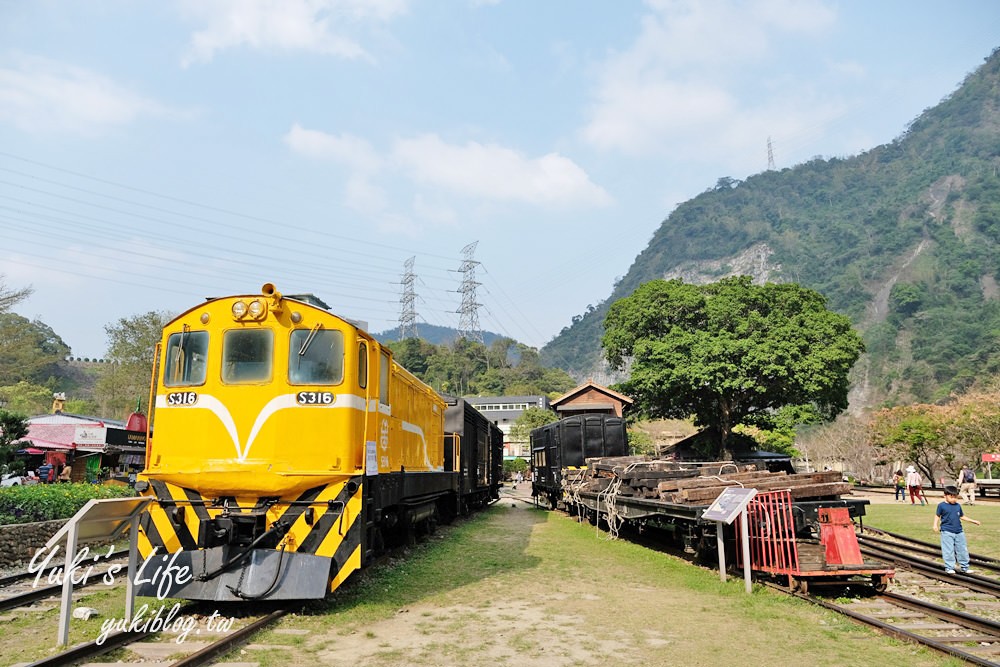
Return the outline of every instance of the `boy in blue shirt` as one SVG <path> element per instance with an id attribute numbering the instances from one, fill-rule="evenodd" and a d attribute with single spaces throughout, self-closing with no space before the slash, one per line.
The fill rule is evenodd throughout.
<path id="1" fill-rule="evenodd" d="M 954 486 L 946 486 L 944 490 L 944 501 L 937 506 L 933 529 L 940 534 L 940 541 L 946 573 L 955 574 L 956 560 L 962 573 L 970 573 L 969 562 L 969 556 L 966 539 L 961 522 L 967 521 L 976 525 L 982 525 L 978 521 L 965 516 L 961 506 L 958 502 L 958 489 Z"/>

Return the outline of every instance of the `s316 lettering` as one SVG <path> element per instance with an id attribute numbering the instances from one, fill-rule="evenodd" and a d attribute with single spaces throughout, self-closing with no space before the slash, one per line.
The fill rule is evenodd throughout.
<path id="1" fill-rule="evenodd" d="M 298 404 L 303 405 L 329 405 L 334 403 L 334 396 L 332 392 L 320 392 L 304 391 L 297 393 L 296 398 Z"/>
<path id="2" fill-rule="evenodd" d="M 198 396 L 197 393 L 192 391 L 193 392 L 172 392 L 167 395 L 167 405 L 175 406 L 190 405 L 194 405 L 197 401 Z"/>

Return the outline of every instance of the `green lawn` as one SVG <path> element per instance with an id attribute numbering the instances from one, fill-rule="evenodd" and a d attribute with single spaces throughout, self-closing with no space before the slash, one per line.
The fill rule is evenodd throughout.
<path id="1" fill-rule="evenodd" d="M 940 497 L 931 496 L 927 506 L 912 505 L 908 503 L 872 504 L 868 506 L 864 524 L 936 544 L 939 536 L 932 530 L 937 504 L 941 501 Z M 966 533 L 970 552 L 995 558 L 1000 558 L 1000 504 L 978 503 L 972 506 L 962 505 L 966 515 L 982 522 L 981 527 L 964 521 L 963 526 Z"/>

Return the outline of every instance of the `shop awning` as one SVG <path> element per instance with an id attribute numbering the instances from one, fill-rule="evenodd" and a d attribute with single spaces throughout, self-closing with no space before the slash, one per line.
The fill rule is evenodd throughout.
<path id="1" fill-rule="evenodd" d="M 40 455 L 45 453 L 45 450 L 40 449 L 31 447 L 23 449 L 20 449 L 16 451 L 17 454 Z"/>
<path id="2" fill-rule="evenodd" d="M 45 440 L 34 437 L 30 441 L 30 445 L 34 445 L 37 448 L 48 450 L 70 450 L 75 449 L 73 445 Z"/>

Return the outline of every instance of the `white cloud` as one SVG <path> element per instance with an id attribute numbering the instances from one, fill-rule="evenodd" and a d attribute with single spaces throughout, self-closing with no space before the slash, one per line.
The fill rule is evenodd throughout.
<path id="1" fill-rule="evenodd" d="M 316 159 L 330 159 L 344 164 L 360 171 L 369 172 L 375 171 L 381 166 L 381 159 L 372 146 L 364 139 L 348 134 L 334 135 L 320 131 L 306 129 L 295 123 L 284 138 L 285 143 L 295 152 L 304 156 Z"/>
<path id="2" fill-rule="evenodd" d="M 364 175 L 352 175 L 345 185 L 345 204 L 356 211 L 370 216 L 383 214 L 388 209 L 388 197 L 384 190 L 373 183 L 371 179 Z"/>
<path id="3" fill-rule="evenodd" d="M 408 0 L 181 0 L 182 13 L 206 26 L 192 35 L 188 50 L 183 59 L 184 67 L 196 62 L 209 62 L 218 51 L 241 46 L 257 49 L 302 50 L 352 59 L 371 57 L 352 33 L 370 23 L 376 24 L 392 20 L 406 11 Z"/>
<path id="4" fill-rule="evenodd" d="M 528 158 L 516 151 L 499 146 L 469 142 L 461 146 L 448 144 L 432 133 L 398 141 L 393 151 L 394 159 L 418 184 L 436 186 L 464 195 L 495 200 L 515 201 L 543 205 L 572 206 L 607 205 L 612 199 L 603 189 L 592 182 L 584 171 L 571 160 L 555 153 L 550 153 L 537 158 Z"/>
<path id="5" fill-rule="evenodd" d="M 761 76 L 757 68 L 774 56 L 777 40 L 817 36 L 832 27 L 837 15 L 819 0 L 753 0 L 746 2 L 701 2 L 697 0 L 647 0 L 651 12 L 643 17 L 641 32 L 628 50 L 611 55 L 600 69 L 589 120 L 581 132 L 584 139 L 601 150 L 640 155 L 675 155 L 689 160 L 720 163 L 728 168 L 762 169 L 766 138 L 773 133 L 801 132 L 803 128 L 836 118 L 842 111 L 839 104 L 826 99 L 799 80 L 784 81 L 776 88 L 772 81 L 753 86 L 751 77 Z"/>
<path id="6" fill-rule="evenodd" d="M 172 110 L 151 99 L 129 90 L 101 74 L 76 66 L 34 56 L 16 56 L 8 67 L 0 67 L 0 122 L 10 123 L 24 131 L 32 133 L 52 132 L 91 135 L 99 134 L 111 127 L 131 123 L 141 116 L 179 116 L 183 114 Z"/>

